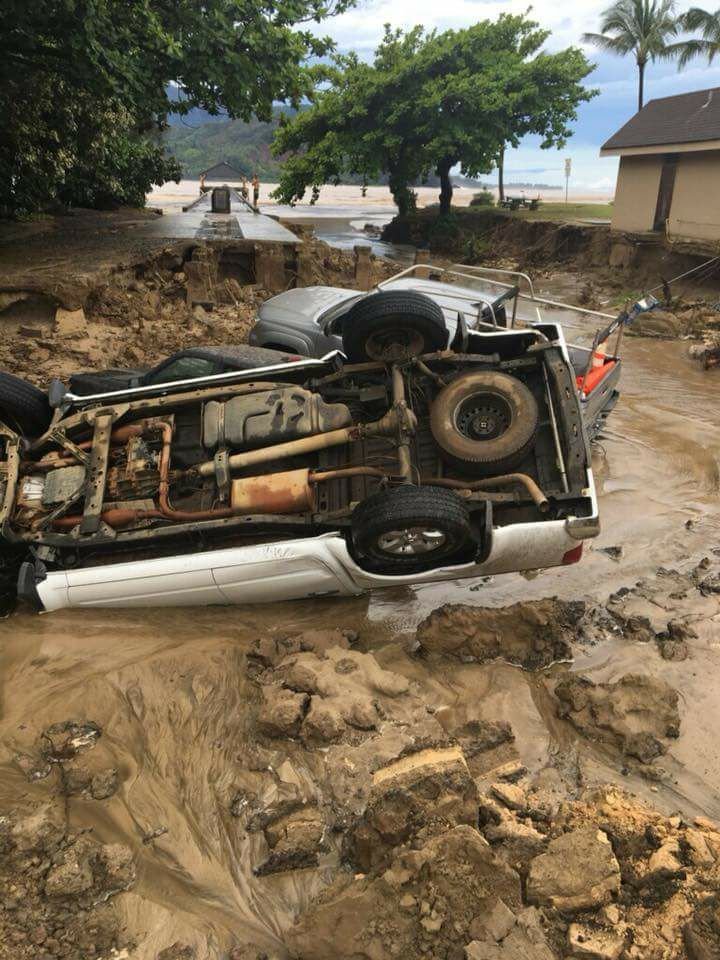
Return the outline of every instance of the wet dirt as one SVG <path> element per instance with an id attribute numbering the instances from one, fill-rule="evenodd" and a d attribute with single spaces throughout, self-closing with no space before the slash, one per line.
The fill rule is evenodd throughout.
<path id="1" fill-rule="evenodd" d="M 568 922 L 547 905 L 560 893 L 538 893 L 539 916 L 521 908 L 521 884 L 509 877 L 501 893 L 482 886 L 490 860 L 467 816 L 468 804 L 479 803 L 493 855 L 523 875 L 551 837 L 591 824 L 610 835 L 623 880 L 618 888 L 612 863 L 603 882 L 619 905 L 617 921 L 603 897 L 577 922 L 591 925 L 579 938 L 621 928 L 625 955 L 649 960 L 686 957 L 684 941 L 717 944 L 708 897 L 718 886 L 717 866 L 692 864 L 711 840 L 720 843 L 710 827 L 692 827 L 694 816 L 720 818 L 720 764 L 715 747 L 720 714 L 717 685 L 720 596 L 714 589 L 719 566 L 720 407 L 713 374 L 696 367 L 684 342 L 631 339 L 625 343 L 622 398 L 593 457 L 604 528 L 579 565 L 538 574 L 389 590 L 369 597 L 247 607 L 146 611 L 67 611 L 44 618 L 22 608 L 1 624 L 0 813 L 18 821 L 48 802 L 64 810 L 69 834 L 87 831 L 95 844 L 122 844 L 131 850 L 136 878 L 128 890 L 111 893 L 114 920 L 95 954 L 39 945 L 22 955 L 15 939 L 0 944 L 0 957 L 100 956 L 162 957 L 232 958 L 279 957 L 462 957 L 466 943 L 485 943 L 486 929 L 474 921 L 478 900 L 497 896 L 514 917 L 492 950 L 468 952 L 467 957 L 560 957 L 568 955 Z M 586 602 L 586 621 L 569 631 L 573 664 L 474 662 L 417 646 L 416 628 L 445 603 L 495 607 L 552 597 Z M 657 759 L 627 757 L 615 740 L 593 736 L 592 724 L 563 715 L 555 686 L 577 673 L 604 691 L 639 673 L 678 692 L 679 729 Z M 401 792 L 414 798 L 417 835 L 394 834 L 392 792 L 384 787 L 401 776 Z M 489 789 L 507 764 L 520 770 L 521 790 L 538 797 L 514 810 Z M 261 725 L 262 706 L 276 687 L 297 700 L 286 730 Z M 63 763 L 48 763 L 47 730 L 53 744 L 98 729 L 101 734 Z M 687 659 L 664 658 L 670 622 L 684 623 Z M 441 870 L 442 862 L 459 863 L 476 884 L 469 899 Z M 391 765 L 422 751 L 430 773 L 425 777 Z M 568 340 L 589 341 L 593 324 L 565 318 Z M 650 879 L 650 858 L 667 842 L 663 886 Z M 296 638 L 340 627 L 359 636 L 308 640 Z M 74 929 L 76 910 L 67 908 L 53 940 Z M 609 781 L 635 794 L 592 794 Z M 0 910 L 3 929 L 29 933 Z M 679 882 L 670 854 L 692 880 Z M 93 903 L 103 902 L 103 890 L 90 886 Z M 384 851 L 376 862 L 358 850 Z M 461 744 L 463 760 L 444 754 Z M 427 796 L 443 816 L 427 813 Z M 86 906 L 86 926 L 99 907 Z"/>

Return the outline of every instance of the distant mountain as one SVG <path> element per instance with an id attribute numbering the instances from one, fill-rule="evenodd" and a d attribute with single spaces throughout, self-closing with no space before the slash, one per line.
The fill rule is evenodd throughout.
<path id="1" fill-rule="evenodd" d="M 217 163 L 223 161 L 251 176 L 256 172 L 261 180 L 268 182 L 278 182 L 282 161 L 272 156 L 270 146 L 282 112 L 292 113 L 287 109 L 278 108 L 272 122 L 230 120 L 225 116 L 213 117 L 204 110 L 194 109 L 186 116 L 172 115 L 168 116 L 169 128 L 164 135 L 165 146 L 168 153 L 176 157 L 182 165 L 184 176 L 190 179 L 198 177 L 202 171 Z M 452 179 L 455 185 L 472 187 L 480 189 L 481 183 L 456 174 Z M 440 185 L 437 176 L 431 176 L 422 184 L 434 187 Z M 354 184 L 362 182 L 360 177 L 348 176 L 343 182 Z M 382 177 L 372 183 L 387 184 L 387 177 Z"/>
<path id="2" fill-rule="evenodd" d="M 225 117 L 211 117 L 205 111 L 193 110 L 185 117 L 173 115 L 169 118 L 170 126 L 164 135 L 166 150 L 181 162 L 185 177 L 194 178 L 203 170 L 219 162 L 225 161 L 251 176 L 256 172 L 263 181 L 277 181 L 281 162 L 270 154 L 270 145 L 278 122 L 276 118 L 270 123 L 254 120 L 248 123 L 241 120 L 229 120 Z"/>

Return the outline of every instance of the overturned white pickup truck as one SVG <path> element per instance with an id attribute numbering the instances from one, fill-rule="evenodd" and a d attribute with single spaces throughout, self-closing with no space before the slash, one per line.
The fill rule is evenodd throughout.
<path id="1" fill-rule="evenodd" d="M 343 325 L 344 350 L 325 356 L 202 377 L 79 396 L 55 387 L 50 392 L 53 420 L 40 436 L 24 435 L 0 407 L 0 549 L 6 586 L 17 580 L 20 595 L 47 611 L 65 607 L 243 603 L 354 594 L 386 585 L 474 577 L 574 563 L 580 559 L 584 540 L 599 533 L 599 519 L 577 378 L 559 325 L 544 322 L 517 329 L 482 321 L 470 330 L 460 315 L 451 336 L 439 304 L 414 290 L 383 290 L 359 298 Z"/>

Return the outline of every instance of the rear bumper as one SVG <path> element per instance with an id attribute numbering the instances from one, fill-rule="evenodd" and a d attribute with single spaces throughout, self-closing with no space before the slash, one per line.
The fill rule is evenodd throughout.
<path id="1" fill-rule="evenodd" d="M 386 576 L 365 572 L 350 556 L 344 538 L 337 532 L 318 537 L 62 571 L 46 571 L 39 565 L 25 567 L 20 582 L 21 593 L 47 612 L 69 607 L 132 607 L 262 603 L 323 596 L 352 596 L 385 586 L 461 579 L 557 566 L 580 558 L 578 548 L 582 540 L 599 532 L 596 520 L 587 519 L 573 529 L 572 522 L 563 520 L 521 524 L 493 529 L 491 550 L 484 562 L 459 565 L 406 576 Z"/>

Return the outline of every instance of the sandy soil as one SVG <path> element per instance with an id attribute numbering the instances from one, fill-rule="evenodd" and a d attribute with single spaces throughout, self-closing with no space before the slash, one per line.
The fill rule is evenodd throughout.
<path id="1" fill-rule="evenodd" d="M 389 590 L 370 597 L 241 608 L 143 611 L 67 611 L 44 618 L 21 608 L 0 625 L 0 959 L 5 960 L 111 960 L 384 960 L 388 957 L 434 960 L 704 960 L 720 955 L 720 766 L 715 745 L 720 713 L 717 688 L 720 599 L 719 422 L 712 372 L 702 372 L 682 340 L 627 339 L 623 396 L 593 457 L 604 528 L 580 565 L 533 575 Z M 181 261 L 172 250 L 109 274 L 87 303 L 82 331 L 60 322 L 6 312 L 1 363 L 39 380 L 82 363 L 145 362 L 187 342 L 243 336 L 262 291 L 246 288 L 210 315 L 186 310 Z M 319 280 L 348 283 L 350 257 L 318 248 Z M 545 270 L 537 285 L 545 294 L 579 294 L 588 278 Z M 567 316 L 568 340 L 589 340 L 592 322 Z"/>
<path id="2" fill-rule="evenodd" d="M 294 209 L 299 213 L 306 212 L 324 216 L 323 208 L 343 209 L 351 217 L 360 209 L 371 213 L 380 210 L 394 213 L 396 209 L 388 188 L 384 186 L 368 186 L 364 195 L 360 185 L 326 185 L 322 187 L 318 203 L 312 207 L 306 203 L 300 203 Z M 178 184 L 171 182 L 153 190 L 147 197 L 148 206 L 161 208 L 167 212 L 174 212 L 197 197 L 199 188 L 196 180 L 183 180 Z M 604 194 L 570 190 L 568 199 L 575 202 L 605 203 L 611 198 Z M 416 187 L 418 206 L 424 207 L 438 202 L 438 187 Z M 456 187 L 453 193 L 453 205 L 467 206 L 480 188 Z M 260 204 L 269 208 L 279 206 L 270 195 L 277 187 L 277 183 L 262 183 L 260 189 Z M 541 197 L 549 201 L 563 201 L 565 191 L 559 189 L 539 191 Z M 517 196 L 524 192 L 529 196 L 536 196 L 538 191 L 528 190 L 522 191 L 513 187 L 512 193 Z"/>

